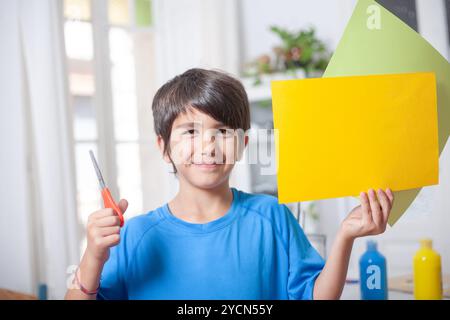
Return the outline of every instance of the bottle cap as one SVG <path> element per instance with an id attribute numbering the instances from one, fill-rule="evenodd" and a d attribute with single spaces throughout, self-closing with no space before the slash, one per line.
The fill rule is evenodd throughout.
<path id="1" fill-rule="evenodd" d="M 377 250 L 377 245 L 376 241 L 372 240 L 368 240 L 367 243 L 367 250 Z"/>
<path id="2" fill-rule="evenodd" d="M 425 239 L 421 239 L 420 242 L 421 247 L 432 248 L 432 240 L 427 238 L 423 238 Z"/>

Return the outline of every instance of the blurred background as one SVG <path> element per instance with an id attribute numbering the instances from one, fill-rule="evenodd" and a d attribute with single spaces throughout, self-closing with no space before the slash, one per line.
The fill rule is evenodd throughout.
<path id="1" fill-rule="evenodd" d="M 126 219 L 145 213 L 167 202 L 177 192 L 177 182 L 157 151 L 150 105 L 156 90 L 166 81 L 192 67 L 217 68 L 231 73 L 244 83 L 251 103 L 252 129 L 268 129 L 258 140 L 264 142 L 267 159 L 274 162 L 270 84 L 273 79 L 320 77 L 340 39 L 355 4 L 356 0 L 33 0 L 0 0 L 0 57 L 1 155 L 0 159 L 2 212 L 0 218 L 0 288 L 55 299 L 63 298 L 68 280 L 85 248 L 85 226 L 88 215 L 102 207 L 98 183 L 88 153 L 91 148 L 96 155 L 108 186 L 116 199 L 125 198 L 129 201 Z M 450 274 L 450 154 L 447 146 L 440 158 L 440 185 L 424 188 L 408 211 L 393 228 L 377 238 L 380 251 L 387 257 L 389 276 L 404 276 L 412 273 L 412 258 L 421 237 L 433 238 L 435 249 L 442 254 L 443 274 Z M 448 60 L 450 53 L 450 0 L 380 0 L 379 2 L 421 34 Z M 351 197 L 289 205 L 315 247 L 326 256 L 341 221 L 358 202 Z M 230 183 L 243 191 L 277 195 L 276 176 L 262 173 L 269 163 L 238 163 Z M 358 278 L 358 258 L 365 249 L 366 239 L 356 241 L 349 269 L 349 281 Z M 350 288 L 344 292 L 343 298 L 358 298 L 357 292 Z"/>

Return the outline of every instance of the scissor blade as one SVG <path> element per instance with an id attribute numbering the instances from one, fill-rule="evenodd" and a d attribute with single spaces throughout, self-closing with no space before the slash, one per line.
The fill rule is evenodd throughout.
<path id="1" fill-rule="evenodd" d="M 105 183 L 98 165 L 94 155 L 92 151 L 93 150 L 89 150 L 90 156 L 96 173 L 99 181 L 100 186 L 102 190 L 106 187 Z"/>

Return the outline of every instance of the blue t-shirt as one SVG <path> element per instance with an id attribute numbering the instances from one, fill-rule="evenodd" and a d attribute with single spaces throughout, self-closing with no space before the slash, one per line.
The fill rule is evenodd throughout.
<path id="1" fill-rule="evenodd" d="M 97 299 L 312 299 L 315 280 L 324 267 L 324 260 L 311 245 L 294 216 L 286 206 L 278 204 L 277 198 L 267 195 L 246 193 L 232 188 L 233 198 L 231 206 L 227 213 L 220 218 L 204 224 L 189 223 L 176 217 L 171 213 L 167 204 L 146 214 L 129 219 L 121 231 L 121 242 L 111 249 L 109 258 L 102 272 Z"/>

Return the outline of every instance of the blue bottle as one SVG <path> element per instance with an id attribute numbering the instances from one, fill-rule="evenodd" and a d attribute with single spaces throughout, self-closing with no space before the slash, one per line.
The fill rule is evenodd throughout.
<path id="1" fill-rule="evenodd" d="M 41 300 L 47 300 L 47 285 L 43 283 L 39 283 L 38 288 L 38 299 Z"/>
<path id="2" fill-rule="evenodd" d="M 359 261 L 360 273 L 361 299 L 364 300 L 388 300 L 387 276 L 386 259 L 377 249 L 377 242 L 369 240 L 367 243 L 367 250 L 361 257 Z"/>

